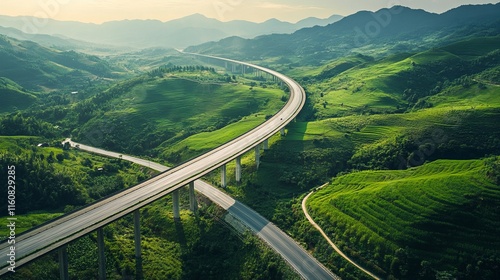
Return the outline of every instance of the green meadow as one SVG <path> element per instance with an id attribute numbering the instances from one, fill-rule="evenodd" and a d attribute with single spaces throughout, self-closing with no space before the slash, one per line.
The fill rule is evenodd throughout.
<path id="1" fill-rule="evenodd" d="M 174 163 L 184 160 L 223 143 L 243 133 L 265 121 L 265 118 L 275 113 L 285 104 L 282 98 L 285 94 L 282 89 L 275 86 L 255 86 L 236 81 L 230 83 L 213 81 L 220 76 L 204 72 L 197 77 L 190 73 L 178 73 L 174 76 L 168 75 L 162 78 L 150 79 L 130 87 L 117 98 L 113 98 L 106 106 L 107 110 L 101 114 L 97 113 L 78 131 L 76 139 L 85 142 L 87 137 L 97 127 L 111 127 L 112 131 L 103 136 L 102 142 L 106 148 L 127 153 L 157 155 L 170 162 Z"/>

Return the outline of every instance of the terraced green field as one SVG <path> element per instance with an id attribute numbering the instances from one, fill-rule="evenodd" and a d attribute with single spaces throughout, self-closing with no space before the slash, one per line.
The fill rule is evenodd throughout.
<path id="1" fill-rule="evenodd" d="M 289 216 L 291 207 L 295 216 L 299 204 L 284 206 L 286 199 L 331 180 L 332 184 L 311 198 L 310 207 L 314 213 L 314 218 L 340 246 L 343 251 L 383 278 L 396 279 L 445 279 L 449 276 L 461 279 L 497 279 L 500 247 L 498 239 L 500 188 L 487 174 L 488 157 L 500 154 L 500 98 L 498 62 L 498 45 L 500 36 L 485 38 L 478 38 L 419 53 L 394 55 L 377 61 L 366 59 L 356 61 L 351 58 L 342 58 L 319 68 L 306 67 L 287 70 L 291 76 L 301 81 L 308 94 L 310 105 L 296 123 L 291 123 L 287 128 L 287 135 L 264 154 L 258 174 L 250 177 L 251 182 L 238 193 L 247 204 L 257 208 L 280 226 L 292 229 L 293 234 L 315 249 L 317 256 L 347 279 L 361 279 L 349 265 L 339 267 L 337 254 L 327 250 L 327 245 L 313 238 L 300 219 L 292 226 Z M 264 201 L 258 199 L 259 195 L 273 197 Z"/>
<path id="2" fill-rule="evenodd" d="M 367 171 L 354 173 L 336 178 L 325 188 L 312 195 L 308 201 L 308 206 L 314 219 L 349 252 L 360 257 L 356 251 L 362 250 L 360 259 L 367 258 L 382 268 L 388 256 L 394 256 L 398 248 L 404 248 L 413 255 L 412 266 L 426 260 L 439 270 L 447 269 L 454 270 L 453 263 L 459 265 L 470 260 L 470 256 L 478 254 L 486 258 L 497 253 L 500 248 L 500 215 L 497 209 L 500 198 L 500 187 L 487 174 L 486 160 L 439 160 L 420 167 L 402 171 Z"/>

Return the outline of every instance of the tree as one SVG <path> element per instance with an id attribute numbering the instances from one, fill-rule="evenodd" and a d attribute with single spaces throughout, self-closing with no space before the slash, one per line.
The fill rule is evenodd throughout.
<path id="1" fill-rule="evenodd" d="M 56 157 L 58 161 L 59 162 L 63 162 L 64 160 L 64 155 L 62 154 L 57 154 Z"/>
<path id="2" fill-rule="evenodd" d="M 69 142 L 65 142 L 63 145 L 63 150 L 69 150 L 71 146 Z"/>

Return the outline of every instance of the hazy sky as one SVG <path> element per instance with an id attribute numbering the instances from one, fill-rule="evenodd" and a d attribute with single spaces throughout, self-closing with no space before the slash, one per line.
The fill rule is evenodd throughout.
<path id="1" fill-rule="evenodd" d="M 223 21 L 239 19 L 257 22 L 261 22 L 271 18 L 276 18 L 286 21 L 295 22 L 301 19 L 312 16 L 325 18 L 333 14 L 348 15 L 361 10 L 375 10 L 396 5 L 401 5 L 424 9 L 432 12 L 441 13 L 452 8 L 465 4 L 497 3 L 498 1 L 462 0 L 160 0 L 9 0 L 0 0 L 0 14 L 15 16 L 22 15 L 42 17 L 48 17 L 60 20 L 67 20 L 100 23 L 106 21 L 126 19 L 155 19 L 166 21 L 186 16 L 191 14 L 198 13 Z"/>

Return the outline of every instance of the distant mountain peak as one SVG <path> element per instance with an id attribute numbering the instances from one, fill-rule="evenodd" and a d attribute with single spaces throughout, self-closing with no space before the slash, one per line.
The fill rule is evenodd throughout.
<path id="1" fill-rule="evenodd" d="M 263 22 L 266 23 L 283 23 L 286 21 L 282 21 L 275 18 L 270 18 L 272 19 L 269 19 Z"/>
<path id="2" fill-rule="evenodd" d="M 182 18 L 183 19 L 208 19 L 208 17 L 200 13 L 195 13 L 193 14 L 192 14 Z"/>

